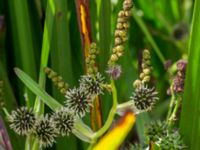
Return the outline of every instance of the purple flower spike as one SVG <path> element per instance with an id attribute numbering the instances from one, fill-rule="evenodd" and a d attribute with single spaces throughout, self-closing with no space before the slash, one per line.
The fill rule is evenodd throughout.
<path id="1" fill-rule="evenodd" d="M 178 61 L 176 65 L 177 65 L 177 70 L 183 72 L 185 72 L 186 71 L 187 61 L 182 59 Z"/>

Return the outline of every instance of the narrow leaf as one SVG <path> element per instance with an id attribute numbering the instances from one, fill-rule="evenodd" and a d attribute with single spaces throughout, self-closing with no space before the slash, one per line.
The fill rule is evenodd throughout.
<path id="1" fill-rule="evenodd" d="M 42 99 L 43 102 L 47 105 L 53 110 L 55 110 L 63 106 L 59 103 L 53 98 L 44 91 L 38 84 L 25 73 L 21 70 L 17 68 L 14 69 L 14 70 L 16 74 L 25 85 L 35 94 Z"/>
<path id="2" fill-rule="evenodd" d="M 200 121 L 199 123 L 200 117 L 199 115 L 200 103 L 199 99 L 200 95 L 200 90 L 199 92 L 200 86 L 200 81 L 199 77 L 200 67 L 200 46 L 199 42 L 200 36 L 200 27 L 199 29 L 200 21 L 200 14 L 199 16 L 200 10 L 200 0 L 195 0 L 194 10 L 191 33 L 190 37 L 189 50 L 189 57 L 186 76 L 183 102 L 181 118 L 180 126 L 181 132 L 182 133 L 187 146 L 189 150 L 195 150 L 200 149 L 199 137 L 200 135 Z"/>

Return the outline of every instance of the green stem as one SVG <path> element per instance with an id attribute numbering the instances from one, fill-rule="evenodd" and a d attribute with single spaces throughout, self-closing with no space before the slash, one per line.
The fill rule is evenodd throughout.
<path id="1" fill-rule="evenodd" d="M 117 108 L 118 101 L 117 98 L 117 91 L 115 85 L 114 80 L 111 80 L 111 86 L 113 98 L 113 104 L 108 117 L 104 125 L 100 130 L 95 133 L 93 139 L 92 143 L 89 147 L 90 150 L 96 142 L 96 140 L 104 134 L 110 127 L 113 121 Z"/>
<path id="2" fill-rule="evenodd" d="M 6 117 L 10 117 L 10 115 L 8 111 L 4 106 L 2 109 L 4 112 L 6 116 Z"/>
<path id="3" fill-rule="evenodd" d="M 169 108 L 167 117 L 167 121 L 168 121 L 172 112 L 174 104 L 175 98 L 175 96 L 173 90 L 173 84 L 170 88 L 171 94 L 172 95 L 171 98 Z"/>
<path id="4" fill-rule="evenodd" d="M 181 102 L 182 99 L 180 95 L 178 95 L 176 100 L 176 104 L 173 111 L 168 120 L 168 124 L 169 130 L 171 128 L 174 122 L 176 115 L 177 112 L 180 106 Z"/>
<path id="5" fill-rule="evenodd" d="M 149 31 L 147 27 L 142 19 L 138 14 L 136 9 L 133 9 L 133 16 L 138 25 L 139 25 L 141 29 L 144 33 L 149 42 L 152 46 L 155 52 L 163 64 L 164 64 L 165 60 L 165 59 L 162 53 L 161 52 L 161 51 L 157 45 L 155 41 Z"/>

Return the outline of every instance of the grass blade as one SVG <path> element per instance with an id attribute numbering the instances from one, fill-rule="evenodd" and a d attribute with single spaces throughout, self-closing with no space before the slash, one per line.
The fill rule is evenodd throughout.
<path id="1" fill-rule="evenodd" d="M 46 76 L 43 70 L 47 65 L 49 56 L 50 46 L 51 38 L 52 40 L 53 25 L 55 17 L 55 7 L 54 0 L 49 0 L 47 3 L 46 14 L 46 18 L 44 28 L 43 39 L 42 50 L 40 66 L 39 81 L 39 83 L 40 87 L 45 88 Z M 34 110 L 40 114 L 44 112 L 44 106 L 40 100 L 38 96 L 36 99 Z"/>
<path id="2" fill-rule="evenodd" d="M 43 88 L 42 88 L 32 79 L 25 73 L 21 70 L 17 68 L 14 69 L 14 70 L 16 74 L 25 85 L 34 93 L 39 97 L 40 97 L 42 101 L 46 104 L 53 110 L 55 110 L 63 106 L 59 103 L 53 98 L 44 91 Z"/>
<path id="3" fill-rule="evenodd" d="M 200 90 L 199 92 L 200 86 L 200 81 L 199 77 L 200 67 L 200 47 L 199 43 L 200 35 L 200 30 L 199 26 L 200 22 L 200 14 L 199 16 L 200 10 L 200 0 L 196 0 L 195 3 L 193 17 L 191 33 L 190 37 L 189 50 L 189 57 L 187 71 L 186 75 L 185 88 L 183 103 L 182 110 L 180 126 L 181 132 L 183 134 L 184 138 L 185 141 L 190 150 L 195 150 L 200 149 L 199 137 L 200 135 L 200 121 L 199 123 L 200 118 L 199 114 L 200 104 L 199 100 L 200 94 Z"/>

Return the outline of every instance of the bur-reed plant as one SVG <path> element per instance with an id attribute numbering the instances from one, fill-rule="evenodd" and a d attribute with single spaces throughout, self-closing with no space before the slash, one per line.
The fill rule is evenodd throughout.
<path id="1" fill-rule="evenodd" d="M 187 61 L 182 59 L 178 61 L 171 66 L 167 63 L 163 54 L 152 34 L 160 34 L 153 31 L 146 26 L 141 17 L 140 11 L 135 8 L 132 10 L 133 3 L 132 0 L 123 0 L 122 9 L 118 10 L 115 28 L 113 32 L 113 46 L 111 54 L 107 55 L 105 49 L 110 49 L 110 16 L 103 17 L 103 6 L 107 6 L 105 10 L 110 11 L 110 2 L 102 0 L 102 3 L 97 3 L 97 7 L 100 12 L 100 26 L 98 27 L 100 32 L 100 43 L 98 43 L 98 36 L 94 38 L 97 43 L 90 41 L 88 43 L 85 29 L 89 29 L 90 24 L 83 18 L 89 14 L 89 8 L 85 7 L 81 1 L 77 0 L 76 7 L 80 9 L 79 19 L 87 24 L 79 24 L 80 34 L 84 34 L 82 41 L 86 46 L 84 49 L 85 55 L 84 59 L 85 63 L 85 73 L 82 72 L 77 74 L 76 80 L 73 79 L 72 73 L 75 69 L 70 62 L 76 60 L 76 54 L 71 54 L 69 45 L 75 43 L 70 41 L 69 35 L 65 33 L 61 34 L 60 30 L 65 25 L 68 31 L 70 23 L 64 19 L 74 15 L 66 11 L 67 6 L 71 2 L 49 0 L 47 3 L 46 16 L 44 24 L 44 31 L 41 55 L 41 62 L 39 72 L 39 80 L 38 85 L 30 76 L 31 69 L 23 66 L 27 60 L 23 59 L 21 70 L 15 67 L 15 72 L 29 90 L 30 89 L 37 97 L 34 105 L 32 96 L 29 92 L 25 97 L 27 107 L 24 106 L 12 111 L 6 109 L 8 105 L 2 105 L 5 115 L 10 126 L 17 134 L 26 135 L 26 140 L 25 149 L 31 149 L 35 150 L 50 147 L 59 149 L 60 141 L 64 147 L 68 146 L 62 142 L 66 140 L 74 149 L 80 149 L 80 145 L 76 148 L 76 140 L 73 135 L 88 144 L 82 146 L 91 149 L 115 149 L 119 148 L 126 149 L 186 149 L 190 148 L 191 142 L 183 141 L 177 125 L 179 117 L 179 112 L 183 99 L 184 85 Z M 159 99 L 161 90 L 156 90 L 155 83 L 155 65 L 152 59 L 155 50 L 160 63 L 167 65 L 167 74 L 172 78 L 167 80 L 169 85 L 168 93 L 170 100 L 169 108 L 165 121 L 155 121 L 146 125 L 144 135 L 140 134 L 142 127 L 138 127 L 138 120 L 137 123 L 137 128 L 140 138 L 140 143 L 136 144 L 125 144 L 125 139 L 135 122 L 135 117 L 138 118 L 142 115 L 154 110 L 159 103 Z M 128 49 L 127 42 L 133 32 L 128 33 L 132 23 L 132 12 L 134 19 L 150 44 L 154 51 L 143 49 L 139 65 L 139 76 L 130 82 L 124 82 L 123 76 L 127 74 L 125 64 L 123 59 L 127 59 Z M 183 47 L 179 40 L 187 35 L 187 26 L 182 25 L 173 27 L 163 17 L 155 13 L 154 17 L 161 20 L 157 26 L 164 26 L 168 34 L 172 32 L 175 40 L 171 41 L 180 52 L 183 52 Z M 102 126 L 100 122 L 98 129 L 91 128 L 88 123 L 88 114 L 93 112 L 91 108 L 100 110 L 95 117 L 102 117 L 98 114 L 104 107 L 98 108 L 95 102 L 96 97 L 101 97 L 100 101 L 103 105 L 108 102 L 113 104 L 109 110 L 108 116 L 104 117 L 104 122 Z M 24 33 L 19 43 L 15 38 L 18 47 L 24 51 L 29 45 L 33 50 L 33 42 L 36 38 L 30 34 L 30 22 L 24 25 L 27 30 L 29 44 L 23 45 Z M 28 19 L 26 15 L 28 3 L 23 2 L 23 9 L 15 8 L 22 17 L 23 22 Z M 169 4 L 172 12 L 173 19 L 179 19 L 180 15 L 177 10 L 178 4 L 175 2 Z M 49 90 L 45 89 L 46 83 L 46 76 L 54 83 L 53 97 L 48 94 Z M 125 98 L 120 96 L 122 92 L 118 85 L 121 81 L 124 83 L 120 85 L 129 85 Z M 66 69 L 59 59 L 61 57 L 66 60 L 64 56 L 68 57 L 66 63 L 70 72 L 65 71 Z M 41 3 L 37 1 L 38 11 L 38 18 L 41 17 Z M 144 3 L 140 2 L 135 3 L 144 8 Z M 46 112 L 45 105 L 49 107 L 52 111 Z M 55 52 L 54 48 L 57 49 L 61 48 L 60 53 Z M 93 16 L 91 25 L 95 26 L 95 22 Z M 183 135 L 185 134 L 183 124 L 181 128 Z M 116 116 L 121 118 L 115 123 Z M 50 68 L 48 62 L 49 58 L 51 59 Z M 81 59 L 77 59 L 77 63 L 81 63 Z M 18 24 L 19 31 L 23 28 Z M 105 38 L 103 37 L 109 33 L 109 37 Z M 183 35 L 179 35 L 179 28 Z M 68 44 L 64 44 L 65 38 Z M 63 137 L 71 135 L 67 139 Z M 192 147 L 198 148 L 198 144 Z M 93 31 L 97 30 L 92 26 Z M 140 121 L 145 120 L 144 116 Z M 91 2 L 92 5 L 94 9 L 94 3 Z M 30 56 L 34 58 L 36 54 Z M 99 63 L 98 58 L 103 63 Z M 129 96 L 129 101 L 125 99 Z M 92 115 L 90 119 L 94 121 Z M 162 11 L 165 9 L 161 9 L 157 11 Z M 67 48 L 67 54 L 64 49 Z M 9 6 L 13 6 L 10 2 Z M 19 23 L 19 19 L 15 22 Z M 76 43 L 78 48 L 80 45 Z M 107 65 L 104 61 L 108 61 Z M 152 16 L 145 15 L 151 18 Z"/>

